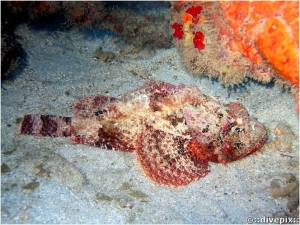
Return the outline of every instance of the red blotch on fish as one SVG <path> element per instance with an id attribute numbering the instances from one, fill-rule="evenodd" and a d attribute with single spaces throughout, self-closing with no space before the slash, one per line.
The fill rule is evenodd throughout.
<path id="1" fill-rule="evenodd" d="M 267 133 L 263 125 L 254 119 L 250 118 L 246 109 L 242 104 L 235 102 L 224 104 L 211 97 L 202 94 L 195 85 L 187 86 L 182 84 L 174 85 L 158 81 L 150 81 L 133 90 L 125 93 L 118 99 L 101 95 L 96 95 L 85 97 L 77 102 L 74 107 L 74 117 L 67 117 L 48 115 L 25 115 L 18 130 L 22 134 L 56 137 L 61 136 L 69 137 L 71 141 L 80 144 L 86 144 L 105 149 L 110 149 L 135 153 L 138 162 L 146 176 L 158 184 L 173 186 L 183 186 L 206 176 L 209 172 L 209 162 L 221 163 L 225 164 L 242 158 L 262 148 L 267 139 Z"/>

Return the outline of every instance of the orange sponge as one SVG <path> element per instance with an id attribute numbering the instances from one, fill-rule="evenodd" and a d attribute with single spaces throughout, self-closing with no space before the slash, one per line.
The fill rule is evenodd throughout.
<path id="1" fill-rule="evenodd" d="M 284 1 L 252 2 L 229 2 L 219 2 L 228 20 L 228 23 L 234 35 L 235 44 L 237 49 L 245 56 L 255 63 L 260 64 L 263 58 L 267 59 L 274 67 L 277 70 L 284 80 L 287 80 L 293 84 L 299 86 L 299 2 Z"/>

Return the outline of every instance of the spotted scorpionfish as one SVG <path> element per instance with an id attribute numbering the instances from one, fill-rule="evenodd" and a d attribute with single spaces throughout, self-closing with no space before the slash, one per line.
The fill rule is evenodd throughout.
<path id="1" fill-rule="evenodd" d="M 264 126 L 254 119 L 250 118 L 246 109 L 242 104 L 235 102 L 224 104 L 212 97 L 202 94 L 195 85 L 187 86 L 182 84 L 174 85 L 158 81 L 150 81 L 124 94 L 118 99 L 101 95 L 94 95 L 83 98 L 76 103 L 73 110 L 74 118 L 51 115 L 25 115 L 18 130 L 22 134 L 57 137 L 62 136 L 68 137 L 72 141 L 79 144 L 86 144 L 105 149 L 134 152 L 137 160 L 143 171 L 148 177 L 156 183 L 175 187 L 186 185 L 207 175 L 209 171 L 209 162 L 221 163 L 225 164 L 242 158 L 262 148 L 268 137 Z"/>

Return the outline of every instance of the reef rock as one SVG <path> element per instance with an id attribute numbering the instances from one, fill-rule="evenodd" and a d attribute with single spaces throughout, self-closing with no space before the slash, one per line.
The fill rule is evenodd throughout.
<path id="1" fill-rule="evenodd" d="M 134 152 L 138 161 L 144 172 L 149 178 L 157 183 L 172 186 L 182 186 L 206 176 L 209 171 L 208 166 L 208 161 L 225 164 L 240 159 L 262 148 L 267 139 L 267 134 L 264 126 L 255 120 L 250 118 L 246 109 L 242 104 L 235 102 L 224 104 L 211 97 L 202 94 L 195 85 L 187 86 L 182 84 L 174 85 L 158 81 L 150 81 L 124 94 L 118 99 L 101 95 L 96 95 L 85 97 L 77 102 L 74 107 L 74 118 L 49 115 L 25 115 L 18 130 L 22 134 L 57 137 L 62 136 L 68 137 L 74 142 L 80 144 L 86 144 L 106 149 Z"/>

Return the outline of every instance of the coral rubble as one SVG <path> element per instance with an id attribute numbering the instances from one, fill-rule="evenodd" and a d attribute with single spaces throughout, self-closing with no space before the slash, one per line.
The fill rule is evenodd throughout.
<path id="1" fill-rule="evenodd" d="M 5 78 L 10 76 L 13 71 L 19 66 L 19 63 L 22 57 L 22 50 L 20 45 L 18 44 L 14 35 L 6 34 L 1 34 L 1 79 Z"/>
<path id="2" fill-rule="evenodd" d="M 299 182 L 295 175 L 291 173 L 284 173 L 279 176 L 279 177 L 272 180 L 268 189 L 271 193 L 273 198 L 287 198 L 288 202 L 287 203 L 287 208 L 289 212 L 289 213 L 294 211 L 298 209 L 299 205 Z"/>
<path id="3" fill-rule="evenodd" d="M 138 12 L 127 7 L 118 7 L 118 3 L 111 3 L 100 1 L 74 1 L 76 2 L 66 1 L 58 2 L 49 1 L 23 2 L 18 1 L 7 3 L 9 10 L 13 12 L 17 16 L 24 14 L 32 20 L 36 21 L 42 18 L 51 18 L 51 16 L 56 15 L 66 20 L 66 24 L 67 24 L 75 28 L 86 29 L 93 29 L 97 28 L 102 29 L 107 29 L 120 36 L 127 43 L 140 48 L 144 46 L 159 47 L 168 47 L 172 46 L 172 38 L 168 33 L 169 22 L 165 19 L 165 15 L 159 12 L 157 8 L 148 13 L 144 14 Z M 152 3 L 161 6 L 164 4 L 158 3 Z"/>
<path id="4" fill-rule="evenodd" d="M 267 139 L 267 134 L 264 126 L 254 119 L 250 118 L 246 109 L 241 103 L 231 102 L 227 104 L 221 103 L 214 98 L 202 94 L 196 86 L 174 85 L 158 81 L 150 81 L 122 95 L 119 99 L 97 95 L 85 97 L 77 102 L 74 107 L 74 118 L 46 115 L 25 115 L 18 130 L 22 134 L 57 137 L 57 136 L 68 136 L 74 143 L 87 144 L 101 148 L 132 152 L 134 151 L 137 159 L 144 172 L 149 178 L 157 183 L 172 186 L 179 186 L 186 185 L 205 176 L 208 172 L 208 161 L 225 164 L 242 158 L 262 148 Z"/>

